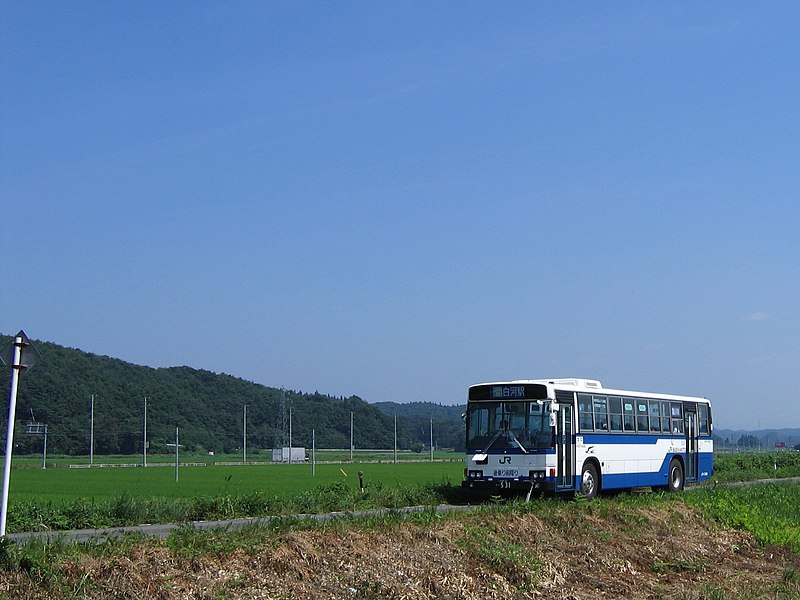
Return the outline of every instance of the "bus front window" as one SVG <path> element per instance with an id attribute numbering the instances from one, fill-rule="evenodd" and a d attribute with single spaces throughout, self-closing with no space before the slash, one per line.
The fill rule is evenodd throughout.
<path id="1" fill-rule="evenodd" d="M 520 402 L 483 402 L 471 404 L 468 408 L 467 415 L 468 434 L 467 439 L 467 448 L 473 451 L 519 449 L 526 452 L 533 448 L 551 448 L 553 444 L 553 432 L 550 423 L 550 403 Z"/>

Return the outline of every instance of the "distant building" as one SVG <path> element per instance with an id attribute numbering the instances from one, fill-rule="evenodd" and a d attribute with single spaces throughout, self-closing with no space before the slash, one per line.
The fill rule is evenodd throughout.
<path id="1" fill-rule="evenodd" d="M 291 449 L 287 447 L 273 449 L 272 454 L 272 458 L 273 462 L 306 462 L 306 451 L 304 447 L 292 447 Z"/>

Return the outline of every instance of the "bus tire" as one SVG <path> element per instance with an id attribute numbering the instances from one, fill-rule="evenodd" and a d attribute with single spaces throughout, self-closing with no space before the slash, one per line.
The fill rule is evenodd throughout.
<path id="1" fill-rule="evenodd" d="M 592 462 L 587 462 L 583 465 L 580 483 L 579 492 L 584 498 L 590 500 L 596 497 L 599 490 L 599 477 L 595 466 Z"/>
<path id="2" fill-rule="evenodd" d="M 670 463 L 668 473 L 668 483 L 665 489 L 670 492 L 683 491 L 685 482 L 683 465 L 678 458 L 673 458 Z"/>

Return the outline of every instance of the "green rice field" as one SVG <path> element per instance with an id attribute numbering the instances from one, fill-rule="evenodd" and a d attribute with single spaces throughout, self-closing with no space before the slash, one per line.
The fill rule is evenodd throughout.
<path id="1" fill-rule="evenodd" d="M 360 487 L 359 472 L 363 473 L 364 485 L 407 486 L 422 484 L 459 483 L 463 472 L 463 461 L 412 462 L 405 460 L 397 462 L 317 463 L 312 476 L 312 464 L 271 464 L 179 466 L 177 480 L 174 464 L 164 463 L 158 466 L 150 461 L 148 468 L 137 467 L 47 468 L 16 468 L 12 470 L 9 497 L 10 501 L 60 502 L 79 499 L 98 500 L 118 497 L 124 494 L 134 498 L 189 498 L 202 496 L 239 495 L 257 492 L 272 495 L 295 495 L 312 489 L 323 484 L 342 482 L 355 489 Z M 133 464 L 120 461 L 116 464 Z"/>

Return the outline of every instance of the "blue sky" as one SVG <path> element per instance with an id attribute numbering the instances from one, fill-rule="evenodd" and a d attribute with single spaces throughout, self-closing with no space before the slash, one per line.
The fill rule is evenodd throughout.
<path id="1" fill-rule="evenodd" d="M 796 377 L 800 363 L 800 76 L 800 14 L 795 3 L 565 3 L 27 2 L 2 0 L 0 26 L 0 193 L 3 197 L 0 331 L 10 335 L 22 328 L 32 337 L 155 367 L 184 365 L 232 374 L 267 385 L 382 401 L 463 402 L 470 383 L 501 379 L 575 376 L 599 379 L 611 387 L 709 396 L 715 403 L 717 428 L 800 427 Z"/>

